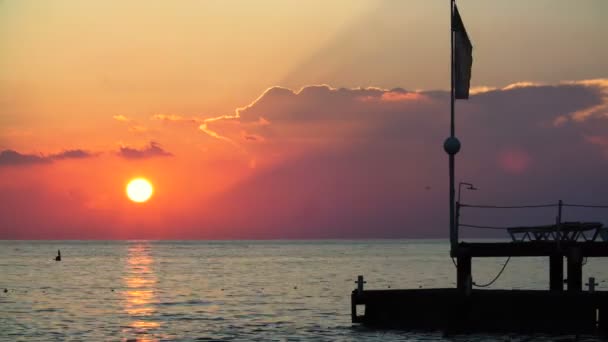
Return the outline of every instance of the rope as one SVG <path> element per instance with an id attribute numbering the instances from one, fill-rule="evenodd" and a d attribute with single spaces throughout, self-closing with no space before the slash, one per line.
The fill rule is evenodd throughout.
<path id="1" fill-rule="evenodd" d="M 597 208 L 608 209 L 608 206 L 604 205 L 592 205 L 574 204 L 563 204 L 563 206 L 568 207 L 573 207 L 590 208 Z"/>
<path id="2" fill-rule="evenodd" d="M 477 287 L 488 287 L 492 285 L 495 281 L 497 281 L 504 271 L 509 262 L 511 258 L 511 256 L 509 256 L 504 264 L 502 268 L 493 280 L 486 284 L 478 285 L 477 283 L 473 282 L 473 285 Z"/>
<path id="3" fill-rule="evenodd" d="M 460 224 L 457 226 L 461 227 L 479 229 L 483 229 L 502 230 L 506 230 L 509 228 L 507 227 L 488 226 L 473 225 L 467 224 Z"/>
<path id="4" fill-rule="evenodd" d="M 559 206 L 557 205 L 559 204 L 546 204 L 536 205 L 514 206 L 507 206 L 485 205 L 480 205 L 464 204 L 460 204 L 460 207 L 480 208 L 491 209 L 513 209 L 534 208 L 555 207 Z"/>

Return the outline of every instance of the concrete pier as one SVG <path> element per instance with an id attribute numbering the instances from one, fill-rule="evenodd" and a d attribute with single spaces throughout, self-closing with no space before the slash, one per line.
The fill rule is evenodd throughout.
<path id="1" fill-rule="evenodd" d="M 457 267 L 457 288 L 464 292 L 467 282 L 472 276 L 471 261 L 473 257 L 535 257 L 544 256 L 549 258 L 550 277 L 549 282 L 549 289 L 553 291 L 563 291 L 564 273 L 563 275 L 564 256 L 567 260 L 567 291 L 581 291 L 583 283 L 582 274 L 582 262 L 585 257 L 608 257 L 608 242 L 586 241 L 582 242 L 572 241 L 563 241 L 559 244 L 553 241 L 520 242 L 495 243 L 460 243 L 456 251 Z"/>
<path id="2" fill-rule="evenodd" d="M 590 280 L 588 284 L 593 283 L 593 291 L 583 290 L 582 267 L 584 257 L 608 257 L 608 242 L 579 241 L 536 241 L 531 242 L 483 243 L 459 243 L 454 255 L 457 261 L 457 288 L 447 289 L 365 290 L 361 289 L 353 291 L 351 298 L 352 322 L 371 326 L 420 330 L 443 330 L 449 332 L 513 332 L 532 333 L 536 332 L 555 333 L 595 333 L 608 334 L 608 291 L 595 291 L 595 279 Z M 547 256 L 550 270 L 547 290 L 484 290 L 472 289 L 472 258 L 477 257 L 534 257 Z M 567 261 L 567 291 L 564 291 L 564 257 Z M 362 316 L 358 314 L 360 308 L 364 307 Z"/>
<path id="3" fill-rule="evenodd" d="M 564 272 L 563 271 L 564 264 L 563 260 L 563 256 L 560 254 L 554 254 L 550 256 L 550 287 L 549 287 L 551 291 L 563 291 Z"/>
<path id="4" fill-rule="evenodd" d="M 586 292 L 558 292 L 538 290 L 472 290 L 468 296 L 456 289 L 413 289 L 409 290 L 366 290 L 360 294 L 353 290 L 351 301 L 353 314 L 352 322 L 361 323 L 371 327 L 416 330 L 439 330 L 451 333 L 490 332 L 533 333 L 539 332 L 554 333 L 608 334 L 608 291 Z M 357 306 L 364 306 L 364 315 L 357 315 Z"/>

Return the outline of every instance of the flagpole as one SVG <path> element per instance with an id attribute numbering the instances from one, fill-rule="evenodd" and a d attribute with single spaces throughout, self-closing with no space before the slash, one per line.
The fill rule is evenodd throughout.
<path id="1" fill-rule="evenodd" d="M 453 29 L 454 25 L 454 6 L 455 0 L 450 0 L 450 7 L 451 11 L 450 16 L 450 34 L 451 46 L 450 50 L 451 60 L 450 72 L 451 80 L 451 98 L 450 96 L 451 104 L 451 114 L 450 137 L 455 137 L 454 108 L 454 91 L 455 87 L 454 80 L 455 80 L 454 73 L 454 33 Z M 450 187 L 453 189 L 453 186 Z"/>
<path id="2" fill-rule="evenodd" d="M 449 145 L 453 145 L 456 140 L 455 135 L 455 100 L 454 93 L 455 91 L 454 60 L 454 6 L 455 0 L 450 0 L 450 40 L 451 44 L 450 49 L 450 57 L 451 62 L 450 67 L 451 89 L 450 96 L 450 105 L 451 109 L 450 118 L 450 138 L 446 141 L 451 143 L 444 145 L 444 147 L 449 155 L 449 201 L 450 223 L 450 252 L 452 256 L 454 256 L 458 242 L 458 233 L 455 226 L 455 210 L 454 206 L 455 194 L 455 155 L 457 151 L 453 150 L 455 146 L 447 146 Z"/>
<path id="3" fill-rule="evenodd" d="M 456 220 L 455 209 L 457 204 L 455 201 L 455 155 L 459 152 L 461 145 L 455 134 L 455 99 L 468 99 L 469 92 L 472 60 L 472 46 L 469 39 L 459 14 L 455 0 L 450 0 L 451 16 L 450 40 L 451 44 L 450 50 L 451 54 L 450 58 L 451 62 L 450 69 L 451 86 L 450 93 L 450 105 L 451 109 L 450 118 L 450 135 L 444 143 L 444 150 L 449 156 L 449 176 L 450 180 L 449 184 L 450 226 L 450 252 L 453 257 L 458 254 L 459 233 Z"/>

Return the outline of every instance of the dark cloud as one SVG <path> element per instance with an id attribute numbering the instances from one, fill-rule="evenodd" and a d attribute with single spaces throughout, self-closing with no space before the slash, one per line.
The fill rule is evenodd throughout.
<path id="1" fill-rule="evenodd" d="M 243 134 L 242 138 L 246 141 L 253 142 L 263 142 L 264 140 L 265 139 L 261 136 L 252 134 Z"/>
<path id="2" fill-rule="evenodd" d="M 205 190 L 186 195 L 195 197 L 193 206 L 172 214 L 171 224 L 176 227 L 166 238 L 334 238 L 421 237 L 446 238 L 448 234 L 448 158 L 441 145 L 449 132 L 449 96 L 445 91 L 413 92 L 400 89 L 337 89 L 326 86 L 311 86 L 298 91 L 273 87 L 255 101 L 233 114 L 204 120 L 201 129 L 218 141 L 239 144 L 239 155 L 252 161 L 246 175 L 211 195 Z M 557 203 L 560 199 L 567 203 L 605 205 L 608 198 L 606 175 L 608 168 L 608 80 L 593 80 L 550 85 L 521 83 L 500 89 L 475 89 L 469 101 L 456 101 L 456 132 L 463 145 L 456 159 L 456 180 L 474 183 L 479 191 L 469 191 L 463 188 L 462 199 L 464 203 L 505 205 Z M 72 208 L 71 198 L 60 200 L 44 197 L 35 203 L 19 189 L 0 192 L 0 198 L 11 205 L 20 193 L 22 205 L 0 207 L 0 213 L 14 230 L 15 237 L 24 238 L 19 220 L 26 222 L 33 231 L 53 220 L 59 227 L 70 221 L 73 227 L 82 227 L 71 210 L 63 216 L 54 216 L 65 208 Z M 557 213 L 555 208 L 505 211 L 464 208 L 460 217 L 462 223 L 492 226 L 507 226 L 553 223 Z M 608 211 L 566 207 L 563 212 L 564 221 L 597 221 L 608 224 Z M 154 142 L 141 148 L 123 147 L 119 154 L 127 159 L 171 155 Z M 0 165 L 10 160 L 33 164 L 49 162 L 53 156 L 22 155 L 14 151 L 4 151 L 0 158 Z M 508 237 L 506 233 L 492 230 L 463 230 L 464 237 Z M 241 171 L 248 166 L 238 157 L 238 163 L 205 168 L 210 172 L 225 173 L 229 170 Z M 32 206 L 45 212 L 44 222 L 30 215 Z M 81 218 L 89 219 L 89 209 L 82 209 Z M 100 228 L 94 236 L 111 237 Z M 76 156 L 80 153 L 65 151 L 66 155 Z M 30 192 L 35 195 L 40 191 L 35 187 Z"/>
<path id="3" fill-rule="evenodd" d="M 88 158 L 96 155 L 94 154 L 80 149 L 77 149 L 73 150 L 66 150 L 60 153 L 49 156 L 49 158 L 54 159 L 81 159 Z"/>
<path id="4" fill-rule="evenodd" d="M 311 86 L 296 92 L 282 88 L 271 88 L 253 103 L 239 110 L 235 116 L 228 116 L 209 123 L 209 129 L 236 141 L 243 131 L 264 138 L 259 144 L 247 145 L 259 161 L 279 148 L 287 151 L 297 151 L 269 168 L 261 168 L 250 178 L 217 197 L 212 212 L 228 207 L 239 207 L 239 215 L 219 218 L 216 225 L 239 230 L 237 236 L 253 237 L 258 232 L 265 232 L 264 237 L 446 237 L 448 224 L 447 157 L 441 145 L 449 133 L 449 94 L 443 91 L 411 92 L 400 89 L 336 89 L 325 86 Z M 463 201 L 490 204 L 519 204 L 556 203 L 560 199 L 570 203 L 606 204 L 608 196 L 605 173 L 608 168 L 608 80 L 595 80 L 549 85 L 522 83 L 503 88 L 478 91 L 467 101 L 456 101 L 456 132 L 462 143 L 462 149 L 456 160 L 456 179 L 471 182 L 482 190 L 463 193 Z M 554 222 L 556 213 L 552 211 L 494 212 L 467 209 L 462 216 L 463 222 L 484 225 L 546 224 Z M 565 220 L 593 220 L 608 223 L 608 212 L 589 212 L 568 208 Z M 482 237 L 486 232 L 469 230 L 462 233 Z"/>
<path id="5" fill-rule="evenodd" d="M 173 154 L 162 149 L 158 143 L 151 141 L 148 146 L 139 149 L 128 147 L 121 147 L 118 155 L 124 158 L 129 159 L 141 159 L 157 157 L 162 157 L 173 156 Z"/>
<path id="6" fill-rule="evenodd" d="M 0 153 L 0 166 L 26 165 L 39 164 L 49 163 L 51 160 L 47 157 L 40 155 L 34 155 L 22 154 L 13 150 L 5 150 Z"/>
<path id="7" fill-rule="evenodd" d="M 46 156 L 42 155 L 26 154 L 22 154 L 13 150 L 5 150 L 0 152 L 0 166 L 8 166 L 27 165 L 44 164 L 52 162 L 53 160 L 70 159 L 82 159 L 91 157 L 95 154 L 79 149 L 74 150 L 67 150 L 60 153 Z"/>

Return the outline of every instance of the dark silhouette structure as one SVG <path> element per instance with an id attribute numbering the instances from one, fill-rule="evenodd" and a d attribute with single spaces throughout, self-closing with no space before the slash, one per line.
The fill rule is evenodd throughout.
<path id="1" fill-rule="evenodd" d="M 562 207 L 579 207 L 608 209 L 608 206 L 557 203 L 529 206 L 507 206 L 469 205 L 460 203 L 460 187 L 466 184 L 471 191 L 475 189 L 471 183 L 460 183 L 458 201 L 455 197 L 455 155 L 460 151 L 461 145 L 455 134 L 454 121 L 455 99 L 468 99 L 472 60 L 472 47 L 454 0 L 449 0 L 451 11 L 451 116 L 450 135 L 444 143 L 444 149 L 449 157 L 449 191 L 450 253 L 456 269 L 456 288 L 420 289 L 364 290 L 364 276 L 358 276 L 357 287 L 351 294 L 351 308 L 352 322 L 379 327 L 438 330 L 449 332 L 500 332 L 597 333 L 608 334 L 608 291 L 597 291 L 595 278 L 589 277 L 587 292 L 584 288 L 582 267 L 588 257 L 608 257 L 608 229 L 598 222 L 563 222 L 562 217 Z M 460 210 L 467 208 L 503 209 L 540 208 L 558 207 L 555 224 L 530 227 L 494 227 L 460 223 Z M 546 257 L 549 262 L 548 290 L 497 290 L 475 289 L 491 286 L 501 275 L 512 257 Z M 475 284 L 472 275 L 472 258 L 505 257 L 506 261 L 493 280 L 486 284 Z M 482 229 L 500 229 L 510 234 L 512 242 L 465 242 L 458 239 L 460 227 Z M 567 290 L 564 290 L 564 265 L 567 271 Z M 364 310 L 362 316 L 358 311 L 362 306 Z"/>
<path id="2" fill-rule="evenodd" d="M 57 255 L 54 260 L 57 261 L 61 261 L 61 253 L 59 249 Z"/>
<path id="3" fill-rule="evenodd" d="M 584 283 L 582 268 L 588 258 L 608 257 L 608 241 L 600 239 L 600 233 L 606 229 L 600 222 L 562 222 L 562 207 L 583 207 L 608 209 L 608 206 L 569 204 L 560 201 L 556 204 L 529 206 L 493 206 L 456 203 L 456 228 L 502 229 L 512 237 L 510 242 L 470 242 L 458 241 L 452 250 L 457 280 L 456 288 L 375 290 L 363 290 L 364 278 L 359 276 L 357 289 L 351 294 L 351 305 L 352 321 L 370 326 L 409 329 L 443 330 L 452 333 L 484 332 L 565 333 L 608 334 L 608 291 L 597 291 L 595 277 L 590 277 L 588 282 Z M 543 208 L 555 206 L 558 210 L 555 224 L 529 227 L 491 227 L 459 223 L 460 210 L 466 208 L 500 209 Z M 549 275 L 547 290 L 487 290 L 501 275 L 512 257 L 544 257 L 548 259 Z M 478 284 L 473 281 L 472 258 L 491 258 L 506 257 L 506 261 L 493 280 L 486 284 Z M 358 307 L 366 308 L 363 315 L 357 312 Z"/>

